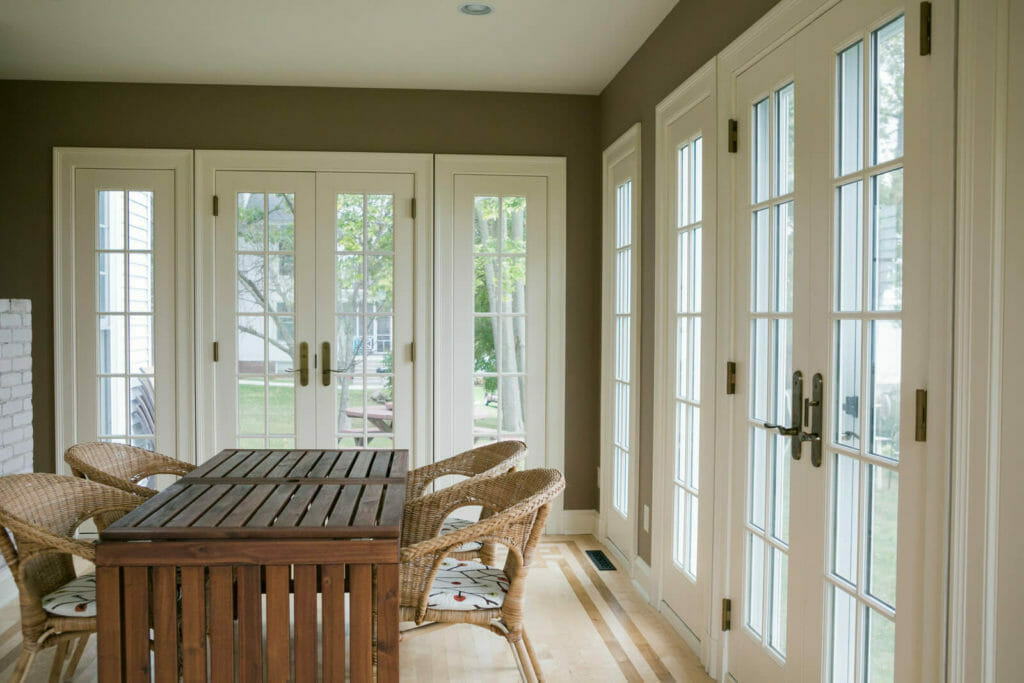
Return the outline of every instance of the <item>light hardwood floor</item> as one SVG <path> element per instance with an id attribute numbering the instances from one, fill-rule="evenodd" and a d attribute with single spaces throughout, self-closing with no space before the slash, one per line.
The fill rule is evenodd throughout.
<path id="1" fill-rule="evenodd" d="M 530 571 L 525 621 L 548 681 L 710 681 L 697 658 L 667 622 L 635 592 L 625 571 L 598 572 L 582 551 L 603 548 L 592 536 L 548 536 L 542 540 L 538 557 Z M 402 681 L 519 681 L 510 650 L 503 639 L 479 627 L 460 625 L 402 641 L 401 650 Z M 0 680 L 8 680 L 20 649 L 20 627 L 15 600 L 8 600 L 0 609 Z M 95 645 L 91 639 L 74 681 L 95 681 Z M 47 681 L 53 649 L 42 652 L 33 665 L 29 681 Z"/>

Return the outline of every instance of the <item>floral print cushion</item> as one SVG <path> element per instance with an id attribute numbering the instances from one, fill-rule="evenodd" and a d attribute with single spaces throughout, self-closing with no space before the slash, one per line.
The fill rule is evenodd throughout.
<path id="1" fill-rule="evenodd" d="M 70 581 L 42 598 L 42 606 L 45 611 L 55 616 L 70 617 L 96 617 L 96 579 L 94 574 L 85 574 Z"/>
<path id="2" fill-rule="evenodd" d="M 428 605 L 429 609 L 464 611 L 501 608 L 509 587 L 509 580 L 502 569 L 488 566 L 476 562 L 455 560 L 448 558 L 443 560 L 429 592 Z"/>
<path id="3" fill-rule="evenodd" d="M 449 516 L 443 523 L 441 529 L 441 536 L 460 529 L 468 527 L 476 522 L 453 516 Z M 483 544 L 478 541 L 470 541 L 459 546 L 453 549 L 453 552 L 471 552 L 481 550 Z"/>

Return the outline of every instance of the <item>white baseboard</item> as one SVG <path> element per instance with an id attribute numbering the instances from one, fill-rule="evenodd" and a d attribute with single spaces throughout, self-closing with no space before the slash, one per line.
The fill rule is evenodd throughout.
<path id="1" fill-rule="evenodd" d="M 631 576 L 631 580 L 634 587 L 642 596 L 647 603 L 652 604 L 653 584 L 653 577 L 651 567 L 644 560 L 637 556 L 632 560 Z"/>
<path id="2" fill-rule="evenodd" d="M 668 604 L 663 601 L 657 606 L 659 612 L 664 616 L 666 620 L 691 649 L 706 666 L 706 662 L 703 662 L 705 651 L 700 638 L 671 608 Z"/>
<path id="3" fill-rule="evenodd" d="M 598 523 L 598 512 L 592 509 L 587 510 L 563 510 L 557 525 L 548 525 L 547 533 L 552 534 L 570 535 L 587 534 L 596 535 Z"/>

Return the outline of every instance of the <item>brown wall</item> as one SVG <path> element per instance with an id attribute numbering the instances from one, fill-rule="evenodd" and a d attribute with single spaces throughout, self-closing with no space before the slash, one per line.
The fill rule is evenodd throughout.
<path id="1" fill-rule="evenodd" d="M 604 149 L 637 121 L 642 123 L 641 176 L 641 317 L 639 435 L 639 500 L 641 505 L 651 505 L 653 460 L 651 437 L 653 431 L 654 281 L 655 203 L 655 107 L 660 101 L 776 4 L 776 0 L 681 0 L 604 90 L 601 95 L 601 144 Z M 642 529 L 642 513 L 638 518 L 638 553 L 647 562 L 651 562 L 650 535 Z M 652 519 L 652 526 L 663 520 Z"/>
<path id="2" fill-rule="evenodd" d="M 567 240 L 571 247 L 567 265 L 567 335 L 566 380 L 566 508 L 575 509 L 597 508 L 596 466 L 598 450 L 600 294 L 600 118 L 598 97 L 441 91 L 73 83 L 0 81 L 0 183 L 6 208 L 0 226 L 0 296 L 32 299 L 34 351 L 33 365 L 35 466 L 38 471 L 54 470 L 52 227 L 52 147 L 70 146 L 448 153 L 565 156 L 567 160 Z"/>

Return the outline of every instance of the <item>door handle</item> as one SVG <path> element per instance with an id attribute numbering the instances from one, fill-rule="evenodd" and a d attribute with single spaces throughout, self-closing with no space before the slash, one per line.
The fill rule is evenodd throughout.
<path id="1" fill-rule="evenodd" d="M 321 374 L 322 386 L 331 386 L 331 374 L 330 343 L 325 341 L 321 347 L 322 357 Z"/>
<path id="2" fill-rule="evenodd" d="M 299 346 L 299 369 L 289 368 L 284 371 L 288 373 L 299 373 L 299 382 L 301 386 L 307 386 L 309 378 L 308 357 L 308 342 L 301 342 Z"/>
<path id="3" fill-rule="evenodd" d="M 822 373 L 816 373 L 812 379 L 812 396 L 804 403 L 804 423 L 810 428 L 810 432 L 801 432 L 799 442 L 808 441 L 811 447 L 811 462 L 813 467 L 820 467 L 822 463 L 822 441 L 823 407 L 823 377 Z"/>
<path id="4" fill-rule="evenodd" d="M 796 426 L 788 427 L 766 422 L 762 424 L 764 428 L 777 430 L 780 435 L 794 437 L 798 437 L 801 433 L 801 409 L 803 402 L 803 376 L 801 370 L 797 370 L 792 373 L 791 388 L 791 419 L 795 418 Z M 792 458 L 798 461 L 801 457 L 802 438 L 791 438 L 790 445 Z"/>

